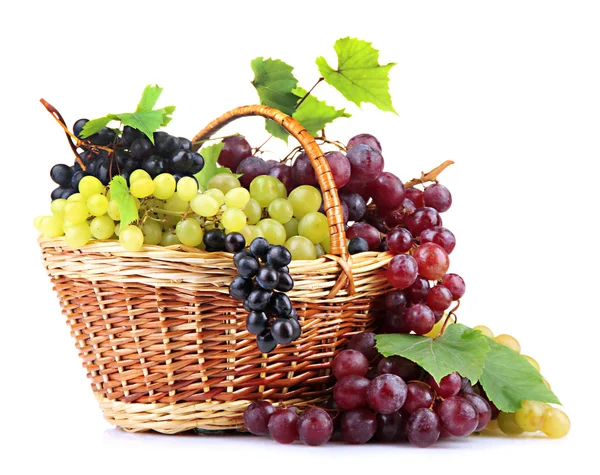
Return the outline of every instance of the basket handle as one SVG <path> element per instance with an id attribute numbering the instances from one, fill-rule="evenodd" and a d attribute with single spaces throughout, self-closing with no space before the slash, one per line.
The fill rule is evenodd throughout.
<path id="1" fill-rule="evenodd" d="M 351 266 L 346 264 L 350 257 L 347 250 L 344 218 L 339 196 L 332 173 L 327 160 L 315 140 L 299 122 L 286 114 L 274 108 L 264 105 L 249 105 L 233 109 L 212 121 L 193 138 L 192 142 L 196 143 L 208 139 L 216 132 L 226 125 L 239 118 L 249 116 L 260 116 L 272 120 L 281 126 L 295 138 L 301 144 L 313 167 L 323 195 L 324 207 L 328 222 L 331 243 L 330 248 L 330 254 L 338 257 L 334 259 L 340 264 L 343 271 L 332 292 L 334 296 L 339 289 L 348 286 L 348 291 L 351 295 L 354 291 L 354 284 L 351 271 Z M 201 146 L 197 145 L 193 148 L 197 150 Z"/>

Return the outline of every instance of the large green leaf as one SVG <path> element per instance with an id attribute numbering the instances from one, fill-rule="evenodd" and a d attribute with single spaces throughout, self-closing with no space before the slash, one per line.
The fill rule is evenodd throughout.
<path id="1" fill-rule="evenodd" d="M 340 117 L 348 118 L 352 116 L 343 109 L 338 110 L 313 96 L 309 95 L 300 105 L 292 116 L 301 123 L 311 135 L 316 135 L 328 124 Z M 305 89 L 298 87 L 292 91 L 300 98 L 304 97 L 306 93 Z"/>
<path id="2" fill-rule="evenodd" d="M 337 40 L 334 46 L 338 60 L 337 69 L 333 69 L 322 56 L 317 58 L 316 62 L 320 72 L 326 82 L 333 86 L 349 100 L 359 106 L 365 101 L 373 104 L 383 111 L 396 112 L 392 104 L 389 89 L 389 71 L 396 64 L 379 65 L 379 51 L 372 47 L 372 43 L 348 37 Z"/>
<path id="3" fill-rule="evenodd" d="M 136 112 L 148 111 L 153 109 L 161 94 L 163 89 L 156 85 L 147 85 L 143 92 L 142 96 L 138 105 L 136 109 Z"/>

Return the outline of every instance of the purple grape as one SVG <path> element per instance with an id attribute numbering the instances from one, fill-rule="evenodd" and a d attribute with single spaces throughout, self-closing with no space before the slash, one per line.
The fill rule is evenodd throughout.
<path id="1" fill-rule="evenodd" d="M 452 294 L 449 289 L 442 285 L 438 284 L 432 288 L 429 292 L 427 296 L 426 302 L 429 307 L 434 311 L 443 311 L 450 307 L 453 299 Z"/>
<path id="2" fill-rule="evenodd" d="M 471 403 L 475 408 L 477 412 L 478 416 L 478 424 L 474 431 L 480 431 L 484 429 L 487 425 L 491 419 L 492 415 L 492 410 L 490 405 L 487 400 L 482 397 L 481 396 L 471 392 L 459 392 L 458 396 L 462 397 Z"/>
<path id="3" fill-rule="evenodd" d="M 458 373 L 454 372 L 449 374 L 441 379 L 439 384 L 435 381 L 433 377 L 429 376 L 427 382 L 435 391 L 440 397 L 444 398 L 448 398 L 456 395 L 460 390 L 462 386 L 462 378 Z"/>
<path id="4" fill-rule="evenodd" d="M 392 357 L 382 358 L 378 364 L 377 369 L 379 374 L 393 374 L 398 376 L 405 381 L 411 381 L 417 379 L 421 373 L 421 368 L 414 362 L 400 356 L 390 356 Z"/>
<path id="5" fill-rule="evenodd" d="M 418 272 L 418 265 L 416 260 L 412 256 L 405 254 L 400 254 L 393 257 L 388 266 L 386 273 L 389 283 L 394 287 L 400 289 L 405 289 L 411 286 L 417 278 Z"/>
<path id="6" fill-rule="evenodd" d="M 347 145 L 347 149 L 351 149 L 354 145 L 362 144 L 367 145 L 381 152 L 382 152 L 382 148 L 380 143 L 377 138 L 370 134 L 362 133 L 364 134 L 359 134 L 355 136 L 350 139 Z"/>
<path id="7" fill-rule="evenodd" d="M 306 444 L 310 446 L 318 446 L 327 443 L 331 438 L 334 431 L 334 425 L 332 420 L 328 413 L 322 408 L 314 407 L 307 410 L 299 417 L 297 425 L 299 439 Z"/>
<path id="8" fill-rule="evenodd" d="M 369 183 L 369 190 L 372 198 L 377 207 L 392 210 L 399 208 L 402 204 L 405 197 L 405 193 L 403 184 L 401 180 L 393 174 L 388 172 L 381 172 L 373 181 Z"/>
<path id="9" fill-rule="evenodd" d="M 253 156 L 244 159 L 238 166 L 236 170 L 236 174 L 243 174 L 239 179 L 242 186 L 249 189 L 250 184 L 255 177 L 267 174 L 268 170 L 268 167 L 262 158 Z"/>
<path id="10" fill-rule="evenodd" d="M 401 333 L 406 334 L 410 333 L 410 329 L 406 323 L 406 310 L 401 308 L 397 311 L 386 311 L 383 320 L 382 328 L 383 332 L 388 334 Z"/>
<path id="11" fill-rule="evenodd" d="M 356 193 L 360 195 L 365 201 L 367 203 L 369 202 L 370 196 L 368 188 L 368 183 L 361 183 L 351 181 L 344 187 L 340 190 L 344 193 Z"/>
<path id="12" fill-rule="evenodd" d="M 370 407 L 376 412 L 382 414 L 389 414 L 398 411 L 403 405 L 406 399 L 407 392 L 406 385 L 403 379 L 396 375 L 392 374 L 383 374 L 378 376 L 370 382 L 367 391 L 367 401 Z"/>
<path id="13" fill-rule="evenodd" d="M 367 400 L 366 396 L 369 383 L 367 378 L 359 376 L 351 375 L 338 380 L 333 389 L 333 394 L 336 404 L 343 410 L 352 410 L 361 408 L 367 406 Z"/>
<path id="14" fill-rule="evenodd" d="M 435 226 L 433 227 L 422 231 L 419 237 L 420 243 L 423 244 L 428 242 L 432 242 L 440 246 L 449 254 L 454 250 L 456 243 L 456 239 L 453 233 L 449 230 L 441 226 Z"/>
<path id="15" fill-rule="evenodd" d="M 464 437 L 472 433 L 478 427 L 478 413 L 474 405 L 466 399 L 458 396 L 453 396 L 443 400 L 437 408 L 436 412 L 442 423 L 450 434 L 456 437 Z"/>
<path id="16" fill-rule="evenodd" d="M 399 411 L 388 414 L 376 414 L 377 426 L 377 430 L 374 438 L 380 442 L 398 442 L 406 440 L 406 424 L 408 416 L 403 411 Z"/>
<path id="17" fill-rule="evenodd" d="M 433 208 L 425 207 L 416 210 L 414 213 L 407 217 L 406 222 L 408 229 L 413 236 L 420 236 L 423 231 L 439 225 L 440 223 L 438 212 Z"/>
<path id="18" fill-rule="evenodd" d="M 381 243 L 381 235 L 379 231 L 374 227 L 367 223 L 357 222 L 351 226 L 348 230 L 346 234 L 348 239 L 352 239 L 356 237 L 360 237 L 366 240 L 369 246 L 369 251 L 376 251 Z"/>
<path id="19" fill-rule="evenodd" d="M 286 189 L 289 194 L 295 187 L 292 177 L 292 168 L 287 165 L 279 163 L 275 163 L 269 170 L 267 174 L 274 177 L 278 179 L 283 183 Z"/>
<path id="20" fill-rule="evenodd" d="M 347 347 L 360 352 L 366 357 L 368 361 L 373 361 L 377 357 L 378 353 L 377 348 L 376 350 L 375 334 L 371 332 L 362 332 L 354 335 L 349 341 Z"/>
<path id="21" fill-rule="evenodd" d="M 402 310 L 407 308 L 408 304 L 406 294 L 404 290 L 395 289 L 387 293 L 385 297 L 385 305 L 386 309 L 394 312 L 398 312 Z"/>
<path id="22" fill-rule="evenodd" d="M 379 151 L 363 144 L 356 144 L 346 153 L 351 166 L 351 177 L 350 182 L 359 183 L 369 183 L 377 178 L 384 168 L 384 159 Z"/>
<path id="23" fill-rule="evenodd" d="M 390 251 L 394 254 L 400 254 L 408 252 L 411 248 L 413 243 L 413 237 L 407 229 L 403 228 L 395 228 L 387 233 L 386 238 L 386 242 Z"/>
<path id="24" fill-rule="evenodd" d="M 427 305 L 421 304 L 415 304 L 407 309 L 406 316 L 406 324 L 409 329 L 419 335 L 423 335 L 431 331 L 435 323 L 435 316 L 432 310 Z"/>
<path id="25" fill-rule="evenodd" d="M 344 441 L 351 444 L 362 444 L 367 442 L 376 434 L 377 425 L 376 416 L 369 410 L 364 408 L 362 409 L 352 410 L 343 414 L 341 421 L 341 434 Z"/>
<path id="26" fill-rule="evenodd" d="M 280 164 L 280 162 L 276 160 L 270 159 L 271 160 L 266 160 L 265 163 L 267 167 L 268 172 L 269 171 L 276 166 Z"/>
<path id="27" fill-rule="evenodd" d="M 426 205 L 424 204 L 423 191 L 416 188 L 410 187 L 405 189 L 405 193 L 406 197 L 413 203 L 416 209 L 422 208 Z"/>
<path id="28" fill-rule="evenodd" d="M 431 207 L 435 209 L 440 213 L 447 211 L 451 207 L 452 201 L 452 197 L 450 191 L 443 185 L 437 183 L 428 187 L 423 194 L 424 202 L 425 206 Z"/>
<path id="29" fill-rule="evenodd" d="M 327 152 L 325 155 L 329 165 L 336 185 L 338 189 L 346 185 L 350 179 L 351 173 L 351 169 L 350 164 L 346 156 L 342 153 L 338 151 L 331 152 Z"/>
<path id="30" fill-rule="evenodd" d="M 464 295 L 466 288 L 464 280 L 457 274 L 448 273 L 443 277 L 442 284 L 451 292 L 453 300 L 458 300 Z"/>
<path id="31" fill-rule="evenodd" d="M 340 380 L 346 376 L 353 375 L 365 377 L 369 367 L 369 362 L 366 356 L 357 350 L 349 349 L 345 349 L 335 356 L 332 362 L 332 370 L 334 375 L 337 380 Z"/>
<path id="32" fill-rule="evenodd" d="M 425 279 L 421 277 L 417 277 L 417 278 L 413 284 L 405 290 L 407 298 L 410 303 L 415 304 L 424 302 L 430 290 L 430 286 L 429 282 Z"/>
<path id="33" fill-rule="evenodd" d="M 433 410 L 426 408 L 421 408 L 412 413 L 407 422 L 406 432 L 409 442 L 413 445 L 424 448 L 432 445 L 439 439 L 440 435 L 441 424 L 439 418 Z"/>
<path id="34" fill-rule="evenodd" d="M 309 158 L 303 151 L 296 159 L 292 167 L 292 176 L 293 180 L 296 185 L 308 185 L 318 187 L 318 181 L 315 174 L 314 169 L 311 163 Z"/>
<path id="35" fill-rule="evenodd" d="M 223 138 L 223 147 L 217 160 L 219 165 L 230 168 L 232 170 L 236 170 L 242 161 L 252 155 L 252 148 L 243 136 L 231 136 Z"/>
<path id="36" fill-rule="evenodd" d="M 403 410 L 411 414 L 417 410 L 423 408 L 431 408 L 435 398 L 435 394 L 432 388 L 425 383 L 419 381 L 415 381 L 407 384 L 407 395 L 406 400 L 403 406 Z"/>
<path id="37" fill-rule="evenodd" d="M 366 212 L 367 206 L 364 199 L 357 193 L 341 193 L 340 196 L 341 200 L 347 205 L 348 211 L 348 221 L 358 221 L 363 218 Z"/>
<path id="38" fill-rule="evenodd" d="M 247 407 L 244 413 L 244 423 L 247 430 L 255 435 L 266 435 L 269 431 L 268 426 L 269 420 L 275 410 L 272 404 L 267 401 L 255 401 Z"/>
<path id="39" fill-rule="evenodd" d="M 293 412 L 286 408 L 282 408 L 275 411 L 270 418 L 268 424 L 269 433 L 274 440 L 282 444 L 290 444 L 298 438 L 298 432 L 297 428 L 298 418 L 295 412 Z"/>

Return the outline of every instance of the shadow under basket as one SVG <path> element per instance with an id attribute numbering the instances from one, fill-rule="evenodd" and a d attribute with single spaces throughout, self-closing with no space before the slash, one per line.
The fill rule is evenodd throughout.
<path id="1" fill-rule="evenodd" d="M 333 358 L 345 345 L 353 333 L 374 328 L 373 302 L 390 288 L 384 270 L 392 256 L 388 253 L 370 252 L 348 256 L 340 201 L 326 160 L 312 137 L 294 120 L 282 113 L 264 106 L 247 106 L 231 111 L 207 126 L 194 140 L 205 138 L 233 119 L 247 115 L 261 115 L 276 121 L 300 141 L 312 162 L 322 191 L 330 229 L 331 253 L 313 261 L 292 261 L 289 267 L 295 288 L 287 293 L 298 313 L 303 332 L 299 339 L 287 346 L 280 345 L 270 354 L 260 354 L 253 335 L 244 329 L 247 313 L 240 302 L 229 297 L 228 286 L 237 273 L 230 253 L 211 253 L 183 246 L 145 246 L 139 251 L 127 251 L 116 241 L 92 241 L 80 249 L 71 249 L 63 239 L 40 239 L 43 261 L 55 289 L 95 395 L 107 421 L 128 431 L 156 431 L 164 433 L 176 433 L 194 429 L 218 430 L 243 428 L 243 412 L 254 400 L 263 399 L 300 407 L 321 403 L 329 397 L 333 382 L 330 365 Z"/>

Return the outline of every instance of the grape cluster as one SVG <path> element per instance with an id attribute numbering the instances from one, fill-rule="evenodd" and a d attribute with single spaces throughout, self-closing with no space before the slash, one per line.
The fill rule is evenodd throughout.
<path id="1" fill-rule="evenodd" d="M 191 177 L 203 169 L 205 160 L 199 153 L 192 151 L 192 141 L 182 137 L 176 137 L 162 131 L 153 132 L 154 144 L 140 131 L 126 125 L 121 132 L 106 127 L 84 140 L 78 156 L 85 167 L 85 171 L 76 159 L 73 165 L 59 164 L 53 166 L 50 173 L 52 180 L 59 185 L 51 194 L 51 199 L 65 199 L 77 192 L 80 180 L 86 176 L 93 176 L 106 186 L 114 175 L 122 175 L 129 183 L 130 175 L 136 170 L 144 170 L 153 178 L 164 173 L 170 173 L 177 181 L 184 176 Z M 73 126 L 73 134 L 79 138 L 83 128 L 88 121 L 87 119 L 78 119 Z"/>
<path id="2" fill-rule="evenodd" d="M 274 350 L 278 344 L 286 345 L 299 338 L 302 332 L 298 319 L 298 315 L 289 298 L 285 293 L 293 289 L 294 283 L 290 275 L 288 266 L 292 259 L 290 251 L 282 245 L 271 245 L 264 237 L 258 237 L 253 240 L 248 249 L 244 250 L 242 243 L 243 236 L 236 247 L 227 250 L 236 251 L 233 260 L 239 275 L 231 282 L 229 290 L 230 294 L 233 298 L 243 301 L 244 308 L 249 312 L 246 323 L 247 330 L 256 336 L 257 345 L 262 353 L 268 353 Z"/>

